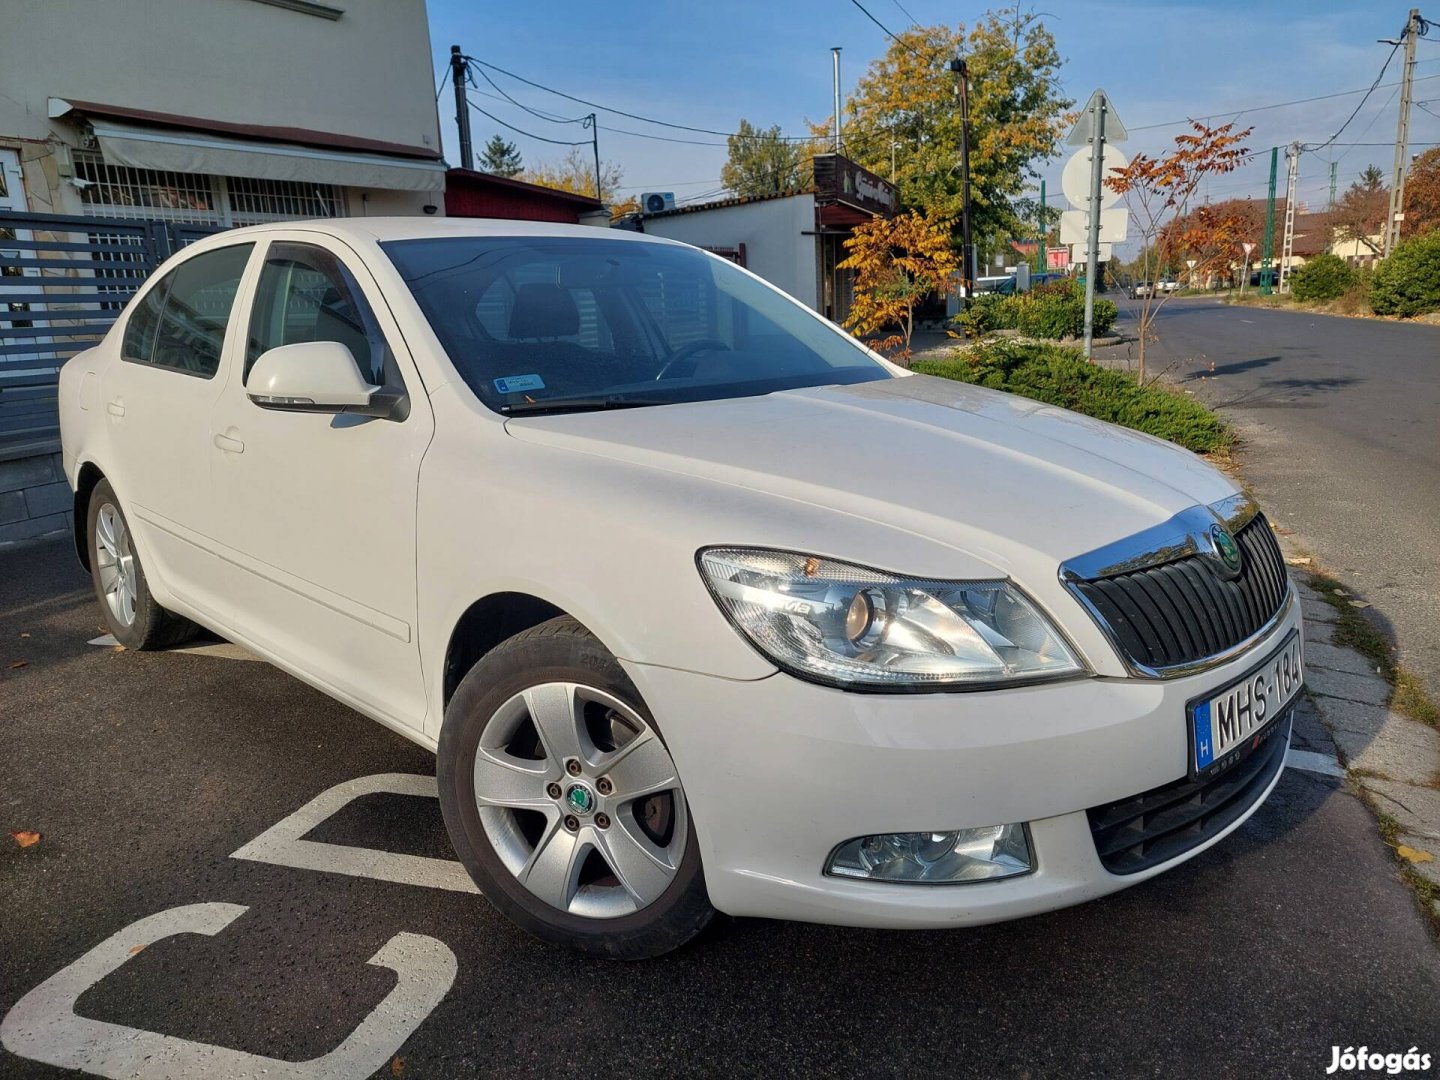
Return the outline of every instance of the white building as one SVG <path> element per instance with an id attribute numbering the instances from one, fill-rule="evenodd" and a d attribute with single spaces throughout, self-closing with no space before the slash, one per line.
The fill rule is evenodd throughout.
<path id="1" fill-rule="evenodd" d="M 425 0 L 6 0 L 0 20 L 0 544 L 66 529 L 70 497 L 59 471 L 55 384 L 60 363 L 101 337 L 145 276 L 169 253 L 203 233 L 253 223 L 313 217 L 443 213 L 445 182 Z"/>
<path id="2" fill-rule="evenodd" d="M 294 217 L 420 212 L 426 206 L 443 207 L 444 176 L 425 0 L 38 0 L 9 0 L 4 19 L 4 62 L 0 64 L 0 164 L 17 165 L 23 176 L 25 207 L 32 212 L 152 219 L 223 227 Z"/>

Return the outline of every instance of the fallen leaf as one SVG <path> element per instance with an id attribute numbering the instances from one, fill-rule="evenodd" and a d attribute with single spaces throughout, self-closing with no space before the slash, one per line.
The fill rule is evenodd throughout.
<path id="1" fill-rule="evenodd" d="M 31 637 L 31 634 L 28 632 L 20 632 L 19 637 L 23 639 L 27 639 Z"/>
<path id="2" fill-rule="evenodd" d="M 1419 864 L 1434 861 L 1436 857 L 1431 853 L 1422 849 L 1417 849 L 1401 843 L 1396 849 L 1397 854 L 1413 864 Z"/>
<path id="3" fill-rule="evenodd" d="M 1372 606 L 1367 602 L 1356 600 L 1349 601 L 1351 607 L 1362 609 Z"/>
<path id="4" fill-rule="evenodd" d="M 1345 597 L 1350 594 L 1343 589 L 1337 587 L 1332 590 L 1334 596 Z"/>
<path id="5" fill-rule="evenodd" d="M 41 834 L 37 832 L 29 830 L 17 830 L 10 833 L 20 847 L 24 848 L 32 846 L 38 843 L 41 839 Z"/>
<path id="6" fill-rule="evenodd" d="M 10 663 L 9 667 L 13 670 L 20 669 L 28 666 L 28 661 L 24 660 L 17 660 Z"/>
<path id="7" fill-rule="evenodd" d="M 399 1077 L 403 1074 L 405 1067 L 405 1061 L 403 1057 L 397 1056 L 392 1059 L 390 1070 L 393 1077 Z"/>
<path id="8" fill-rule="evenodd" d="M 1288 565 L 1297 565 L 1301 566 L 1306 565 L 1310 565 L 1313 561 L 1311 557 L 1290 557 L 1285 560 Z"/>
<path id="9" fill-rule="evenodd" d="M 146 948 L 146 944 L 142 943 L 131 947 L 128 951 L 129 955 L 134 955 Z"/>

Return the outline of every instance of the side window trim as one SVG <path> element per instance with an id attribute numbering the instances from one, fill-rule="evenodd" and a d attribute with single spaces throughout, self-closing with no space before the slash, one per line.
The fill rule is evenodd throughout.
<path id="1" fill-rule="evenodd" d="M 141 308 L 137 306 L 127 310 L 120 351 L 123 362 L 208 381 L 213 380 L 223 366 L 227 349 L 248 270 L 257 246 L 255 239 L 246 239 L 235 243 L 216 245 L 186 256 L 168 269 L 155 285 L 143 294 L 143 304 L 158 295 L 158 312 L 149 339 L 149 357 L 140 358 L 129 355 L 126 345 L 132 321 Z M 245 265 L 235 283 L 216 355 L 216 370 L 206 372 L 156 362 L 155 354 L 160 342 L 175 282 L 185 268 L 208 256 L 241 248 L 247 253 Z"/>
<path id="2" fill-rule="evenodd" d="M 347 245 L 343 252 L 318 241 L 318 237 L 281 234 L 268 237 L 253 267 L 252 281 L 245 294 L 244 327 L 237 347 L 239 383 L 242 395 L 255 360 L 265 349 L 251 356 L 251 345 L 261 344 L 254 334 L 262 305 L 275 299 L 266 297 L 265 274 L 272 261 L 283 258 L 285 249 L 301 248 L 316 254 L 339 269 L 342 282 L 366 327 L 381 347 L 379 388 L 372 397 L 373 402 L 391 402 L 394 408 L 387 418 L 401 423 L 409 416 L 410 408 L 406 379 L 389 331 L 380 316 L 376 300 L 372 299 L 351 261 L 359 258 Z M 373 371 L 365 369 L 360 358 L 355 357 L 356 364 L 363 378 L 370 382 Z M 385 303 L 381 295 L 379 304 Z"/>

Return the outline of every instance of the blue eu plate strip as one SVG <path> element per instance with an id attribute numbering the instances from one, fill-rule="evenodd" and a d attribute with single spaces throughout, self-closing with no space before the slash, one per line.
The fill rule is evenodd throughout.
<path id="1" fill-rule="evenodd" d="M 1193 711 L 1195 759 L 1197 771 L 1202 770 L 1210 765 L 1214 759 L 1214 748 L 1211 730 L 1211 702 L 1207 701 L 1196 706 Z"/>

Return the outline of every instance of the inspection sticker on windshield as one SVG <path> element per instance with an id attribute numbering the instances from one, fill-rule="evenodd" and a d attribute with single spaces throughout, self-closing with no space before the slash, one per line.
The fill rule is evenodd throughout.
<path id="1" fill-rule="evenodd" d="M 543 379 L 537 374 L 527 374 L 494 379 L 493 383 L 497 391 L 502 394 L 518 393 L 544 389 L 545 385 Z"/>
<path id="2" fill-rule="evenodd" d="M 1304 681 L 1301 644 L 1298 633 L 1292 631 L 1283 644 L 1248 674 L 1213 696 L 1190 703 L 1193 752 L 1193 773 L 1198 776 L 1222 770 L 1244 755 L 1243 751 L 1256 749 L 1269 733 L 1265 732 L 1299 693 Z"/>

